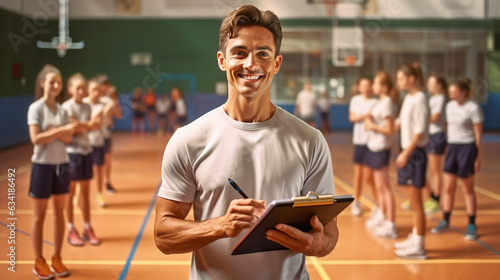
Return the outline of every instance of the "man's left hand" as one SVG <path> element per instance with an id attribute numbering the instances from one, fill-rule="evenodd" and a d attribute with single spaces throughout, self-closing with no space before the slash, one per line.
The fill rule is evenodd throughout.
<path id="1" fill-rule="evenodd" d="M 325 228 L 318 219 L 316 215 L 310 218 L 310 222 L 312 229 L 308 232 L 304 232 L 294 227 L 284 224 L 277 224 L 275 229 L 270 229 L 266 231 L 267 240 L 268 239 L 284 246 L 297 253 L 302 253 L 308 256 L 319 256 L 324 255 L 323 252 L 329 245 L 332 241 L 328 236 L 330 235 L 325 235 Z M 336 223 L 335 219 L 329 223 Z"/>

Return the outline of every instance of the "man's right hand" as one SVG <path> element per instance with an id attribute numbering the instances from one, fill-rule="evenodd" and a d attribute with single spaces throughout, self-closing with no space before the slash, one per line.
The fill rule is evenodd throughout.
<path id="1" fill-rule="evenodd" d="M 220 223 L 225 233 L 229 237 L 235 237 L 240 234 L 243 229 L 249 228 L 253 225 L 266 209 L 265 202 L 261 200 L 247 199 L 236 199 L 231 202 L 225 215 L 219 218 Z"/>

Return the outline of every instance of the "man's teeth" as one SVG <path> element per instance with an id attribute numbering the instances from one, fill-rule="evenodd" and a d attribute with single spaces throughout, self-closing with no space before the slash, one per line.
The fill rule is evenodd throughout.
<path id="1" fill-rule="evenodd" d="M 249 80 L 256 80 L 260 78 L 261 77 L 257 75 L 253 76 L 249 76 L 241 75 L 242 78 Z"/>

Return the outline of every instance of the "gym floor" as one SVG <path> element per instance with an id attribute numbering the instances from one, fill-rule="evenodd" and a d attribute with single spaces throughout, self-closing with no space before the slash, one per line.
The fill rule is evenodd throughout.
<path id="1" fill-rule="evenodd" d="M 427 215 L 427 239 L 428 260 L 405 260 L 394 257 L 393 242 L 405 239 L 411 230 L 411 212 L 397 210 L 397 223 L 399 234 L 398 240 L 385 240 L 372 237 L 363 226 L 374 206 L 371 194 L 367 190 L 360 199 L 364 211 L 362 217 L 352 217 L 349 208 L 341 214 L 338 220 L 340 236 L 336 249 L 329 255 L 323 258 L 307 258 L 307 268 L 312 280 L 341 279 L 495 279 L 500 273 L 500 165 L 498 154 L 500 147 L 500 134 L 485 133 L 483 137 L 482 170 L 476 175 L 476 188 L 478 205 L 477 222 L 479 239 L 475 241 L 464 241 L 467 220 L 461 188 L 457 189 L 456 202 L 450 231 L 439 235 L 429 233 L 430 229 L 437 224 L 441 217 L 441 213 Z M 159 184 L 162 155 L 169 136 L 139 135 L 117 132 L 113 136 L 113 184 L 118 192 L 114 194 L 106 194 L 107 207 L 100 209 L 95 200 L 96 187 L 92 181 L 92 223 L 97 235 L 103 240 L 100 246 L 73 247 L 65 242 L 63 248 L 63 261 L 72 273 L 68 279 L 188 279 L 191 254 L 164 255 L 155 246 L 153 237 L 154 205 Z M 32 209 L 31 199 L 27 196 L 30 177 L 32 144 L 24 144 L 0 152 L 0 185 L 3 190 L 0 200 L 0 274 L 2 279 L 34 279 L 32 272 L 34 261 L 30 238 Z M 352 194 L 352 148 L 350 132 L 334 132 L 327 136 L 332 155 L 337 194 Z M 44 240 L 44 256 L 49 260 L 53 252 L 53 227 L 52 210 L 48 210 L 45 223 Z M 8 168 L 15 168 L 15 210 L 12 217 L 8 208 Z M 8 271 L 9 246 L 8 238 L 13 235 L 15 239 L 15 272 Z M 403 188 L 395 186 L 395 169 L 392 165 L 390 171 L 398 205 L 406 199 Z M 76 209 L 75 224 L 81 233 L 83 228 L 81 213 Z M 13 234 L 7 226 L 10 222 L 14 222 L 16 227 Z"/>

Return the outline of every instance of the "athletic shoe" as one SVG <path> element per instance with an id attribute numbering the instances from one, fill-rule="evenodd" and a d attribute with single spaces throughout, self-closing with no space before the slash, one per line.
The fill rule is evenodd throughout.
<path id="1" fill-rule="evenodd" d="M 394 239 L 398 236 L 396 228 L 394 223 L 389 221 L 384 221 L 381 225 L 375 228 L 372 233 L 374 236 L 383 238 Z"/>
<path id="2" fill-rule="evenodd" d="M 400 258 L 411 259 L 425 259 L 427 258 L 427 254 L 424 246 L 420 244 L 414 240 L 410 245 L 404 248 L 395 250 L 395 255 Z"/>
<path id="3" fill-rule="evenodd" d="M 351 208 L 351 212 L 353 216 L 360 216 L 362 212 L 361 209 L 361 208 L 358 201 L 356 201 L 352 204 Z"/>
<path id="4" fill-rule="evenodd" d="M 396 242 L 394 245 L 395 249 L 401 249 L 405 248 L 409 246 L 413 243 L 415 238 L 414 237 L 416 236 L 414 232 L 411 232 L 408 236 L 406 240 L 400 242 Z"/>
<path id="5" fill-rule="evenodd" d="M 67 240 L 68 243 L 73 246 L 82 246 L 84 245 L 83 241 L 80 236 L 77 230 L 73 227 L 68 233 Z"/>
<path id="6" fill-rule="evenodd" d="M 475 225 L 473 224 L 469 224 L 467 227 L 467 233 L 465 237 L 465 240 L 476 240 L 477 238 L 477 229 Z"/>
<path id="7" fill-rule="evenodd" d="M 368 230 L 373 230 L 384 222 L 385 218 L 382 212 L 377 207 L 372 213 L 371 218 L 366 221 L 365 226 Z"/>
<path id="8" fill-rule="evenodd" d="M 57 277 L 65 277 L 70 275 L 69 270 L 63 265 L 62 260 L 60 255 L 55 255 L 52 257 L 52 261 L 50 269 Z"/>
<path id="9" fill-rule="evenodd" d="M 104 195 L 102 193 L 98 193 L 97 196 L 97 201 L 99 205 L 99 206 L 104 207 L 106 206 L 106 201 L 105 203 Z"/>
<path id="10" fill-rule="evenodd" d="M 83 239 L 88 242 L 92 245 L 99 245 L 100 243 L 100 241 L 96 236 L 94 232 L 92 227 L 88 227 L 90 228 L 85 229 L 83 235 Z"/>
<path id="11" fill-rule="evenodd" d="M 449 222 L 445 220 L 441 220 L 439 224 L 435 227 L 431 229 L 431 232 L 436 234 L 439 233 L 443 232 L 449 229 Z"/>
<path id="12" fill-rule="evenodd" d="M 115 188 L 109 183 L 106 183 L 106 186 L 107 192 L 112 194 L 116 192 Z"/>
<path id="13" fill-rule="evenodd" d="M 403 210 L 411 210 L 411 204 L 409 199 L 400 204 L 400 209 Z"/>
<path id="14" fill-rule="evenodd" d="M 33 274 L 40 279 L 46 280 L 49 279 L 54 279 L 55 277 L 53 273 L 51 271 L 44 258 L 40 257 L 35 260 L 35 264 L 33 270 Z"/>
<path id="15" fill-rule="evenodd" d="M 431 214 L 440 211 L 440 207 L 439 202 L 432 198 L 430 198 L 424 202 L 424 210 L 426 214 Z"/>

